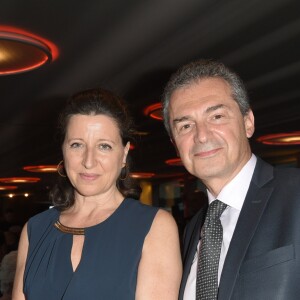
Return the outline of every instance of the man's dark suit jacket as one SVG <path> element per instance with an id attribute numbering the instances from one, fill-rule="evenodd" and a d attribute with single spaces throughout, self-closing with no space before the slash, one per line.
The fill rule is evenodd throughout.
<path id="1" fill-rule="evenodd" d="M 254 172 L 226 257 L 219 285 L 219 300 L 300 300 L 300 169 L 293 168 L 275 168 L 258 158 Z M 203 225 L 207 207 L 201 210 L 195 215 L 186 228 L 183 251 L 184 261 L 184 270 L 179 299 L 183 299 L 184 290 L 199 239 L 200 230 Z"/>

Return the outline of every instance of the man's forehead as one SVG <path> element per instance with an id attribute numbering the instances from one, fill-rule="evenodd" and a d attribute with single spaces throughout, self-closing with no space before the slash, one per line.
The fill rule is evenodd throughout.
<path id="1" fill-rule="evenodd" d="M 186 107 L 192 106 L 202 102 L 208 106 L 212 106 L 220 104 L 225 104 L 229 102 L 236 103 L 232 95 L 232 90 L 229 84 L 224 79 L 218 78 L 207 78 L 202 80 L 193 82 L 187 85 L 181 87 L 176 90 L 171 94 L 170 101 L 170 108 L 174 110 L 175 108 L 183 109 Z"/>
<path id="2" fill-rule="evenodd" d="M 179 112 L 176 117 L 175 113 L 172 118 L 172 122 L 175 123 L 176 123 L 188 120 L 194 117 L 191 115 L 193 114 L 193 110 L 192 109 L 191 113 L 184 114 L 186 113 L 183 111 Z M 222 104 L 218 104 L 214 105 L 208 106 L 201 112 L 204 114 L 209 114 L 216 111 L 223 109 L 227 110 L 225 109 L 231 110 L 231 108 L 226 105 Z"/>

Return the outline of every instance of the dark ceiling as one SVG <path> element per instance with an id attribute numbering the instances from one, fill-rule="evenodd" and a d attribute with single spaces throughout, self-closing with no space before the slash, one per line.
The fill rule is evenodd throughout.
<path id="1" fill-rule="evenodd" d="M 78 90 L 100 86 L 112 90 L 127 100 L 134 115 L 138 130 L 150 132 L 147 136 L 138 137 L 136 148 L 132 152 L 135 163 L 133 170 L 161 174 L 181 172 L 184 168 L 167 166 L 163 161 L 177 156 L 160 122 L 142 114 L 145 106 L 159 101 L 165 84 L 171 73 L 181 65 L 197 58 L 211 58 L 220 60 L 238 72 L 244 80 L 248 89 L 256 119 L 256 133 L 251 142 L 254 152 L 275 164 L 293 162 L 299 157 L 300 147 L 272 147 L 259 144 L 254 140 L 262 134 L 299 130 L 300 118 L 300 8 L 299 0 L 254 0 L 250 1 L 234 0 L 104 0 L 69 1 L 2 0 L 0 10 L 0 25 L 14 26 L 42 36 L 56 44 L 60 53 L 57 60 L 36 70 L 15 75 L 0 76 L 0 158 L 0 177 L 31 176 L 40 175 L 24 171 L 22 166 L 40 164 L 57 164 L 62 156 L 54 138 L 57 113 L 69 96 Z M 44 189 L 51 184 L 54 174 L 44 175 L 38 189 Z"/>

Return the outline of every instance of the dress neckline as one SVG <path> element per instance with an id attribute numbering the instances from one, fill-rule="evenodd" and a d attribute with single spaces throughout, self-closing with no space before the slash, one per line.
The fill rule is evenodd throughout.
<path id="1" fill-rule="evenodd" d="M 125 202 L 126 202 L 128 198 L 124 198 L 124 199 L 112 214 L 107 218 L 101 222 L 91 226 L 85 227 L 79 228 L 81 227 L 70 227 L 63 225 L 59 220 L 60 214 L 59 212 L 58 217 L 53 226 L 61 232 L 69 234 L 78 235 L 85 235 L 86 231 L 90 229 L 94 228 L 110 221 L 120 210 L 123 206 Z"/>
<path id="2" fill-rule="evenodd" d="M 54 227 L 55 227 L 59 230 L 64 233 L 67 233 L 75 235 L 84 235 L 85 233 L 85 228 L 79 228 L 69 227 L 64 225 L 58 220 L 54 223 Z"/>

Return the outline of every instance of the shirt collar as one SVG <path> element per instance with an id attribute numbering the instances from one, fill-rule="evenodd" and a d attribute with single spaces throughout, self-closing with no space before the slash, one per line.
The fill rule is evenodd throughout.
<path id="1" fill-rule="evenodd" d="M 221 201 L 231 207 L 241 210 L 248 190 L 255 167 L 257 159 L 253 153 L 250 159 L 244 166 L 236 176 L 224 187 L 216 198 L 207 190 L 209 204 L 216 199 Z"/>

